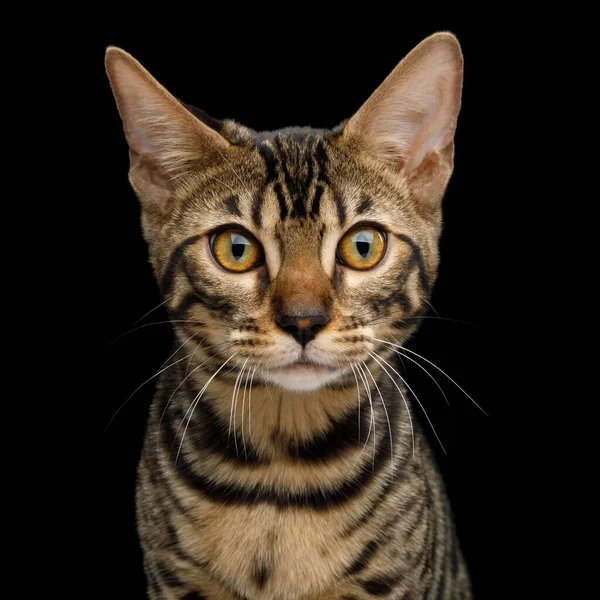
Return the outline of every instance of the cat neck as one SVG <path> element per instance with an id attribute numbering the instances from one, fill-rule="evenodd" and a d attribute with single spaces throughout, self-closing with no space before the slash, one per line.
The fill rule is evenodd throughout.
<path id="1" fill-rule="evenodd" d="M 161 386 L 164 392 L 156 411 L 163 415 L 160 422 L 175 422 L 179 430 L 207 450 L 213 449 L 233 455 L 254 458 L 319 460 L 342 452 L 351 447 L 358 448 L 392 434 L 395 440 L 399 434 L 403 406 L 399 403 L 381 377 L 381 372 L 373 370 L 371 382 L 366 375 L 360 386 L 358 377 L 312 391 L 297 391 L 287 390 L 244 376 L 237 378 L 223 370 L 223 377 L 215 376 L 215 371 L 192 370 L 187 374 L 184 360 L 174 368 Z M 365 389 L 365 381 L 371 384 Z"/>
<path id="2" fill-rule="evenodd" d="M 252 445 L 264 453 L 272 454 L 284 447 L 287 454 L 295 448 L 301 453 L 303 448 L 316 448 L 318 440 L 326 440 L 330 434 L 357 438 L 360 419 L 364 428 L 368 426 L 366 422 L 367 409 L 364 405 L 365 399 L 357 393 L 356 385 L 324 388 L 311 391 L 292 391 L 253 380 L 251 387 L 243 376 L 239 384 L 214 379 L 204 393 L 209 392 L 211 406 L 222 423 L 226 423 L 237 441 L 247 444 L 249 440 Z M 206 384 L 205 378 L 200 376 L 195 380 L 193 388 L 197 395 Z"/>

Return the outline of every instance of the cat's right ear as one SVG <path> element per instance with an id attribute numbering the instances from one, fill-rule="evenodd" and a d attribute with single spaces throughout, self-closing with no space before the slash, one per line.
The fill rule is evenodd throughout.
<path id="1" fill-rule="evenodd" d="M 222 136 L 194 116 L 129 54 L 117 47 L 109 47 L 106 52 L 105 65 L 130 149 L 130 166 L 129 179 L 145 210 L 161 216 L 169 212 L 173 195 L 179 182 L 192 171 L 199 170 L 222 160 L 230 145 Z"/>

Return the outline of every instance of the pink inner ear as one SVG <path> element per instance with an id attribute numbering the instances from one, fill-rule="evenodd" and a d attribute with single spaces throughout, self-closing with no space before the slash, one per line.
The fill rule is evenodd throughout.
<path id="1" fill-rule="evenodd" d="M 416 169 L 422 162 L 425 156 L 432 152 L 441 153 L 453 140 L 454 129 L 448 122 L 448 118 L 441 109 L 436 117 L 416 141 L 411 149 L 408 153 L 408 161 L 405 166 L 406 172 L 410 173 Z"/>
<path id="2" fill-rule="evenodd" d="M 176 178 L 191 168 L 201 167 L 214 161 L 215 157 L 229 149 L 229 144 L 224 138 L 201 122 L 147 72 L 134 58 L 119 49 L 111 49 L 107 55 L 107 70 L 122 119 L 127 139 L 131 149 L 137 154 L 152 156 L 160 170 L 171 179 Z"/>
<path id="3" fill-rule="evenodd" d="M 433 152 L 442 153 L 446 147 L 451 146 L 460 105 L 462 81 L 462 57 L 457 40 L 450 34 L 436 34 L 420 44 L 399 64 L 352 118 L 346 128 L 348 132 L 363 139 L 372 150 L 384 160 L 402 168 L 409 174 L 417 169 L 428 153 Z"/>
<path id="4" fill-rule="evenodd" d="M 147 154 L 140 155 L 132 150 L 130 152 L 130 159 L 131 165 L 129 173 L 129 179 L 131 184 L 145 209 L 156 214 L 165 214 L 169 209 L 170 200 L 173 193 L 173 189 L 167 177 L 161 173 L 159 168 L 154 158 Z"/>
<path id="5" fill-rule="evenodd" d="M 148 106 L 152 97 L 158 94 L 158 82 L 149 80 L 149 73 L 146 78 L 141 70 L 141 65 L 134 66 L 120 56 L 110 62 L 108 72 L 123 122 L 127 140 L 130 146 L 138 155 L 145 154 L 156 155 L 156 145 L 152 143 L 147 118 L 149 113 Z M 160 105 L 156 106 L 160 110 Z"/>
<path id="6" fill-rule="evenodd" d="M 157 148 L 152 144 L 150 139 L 143 128 L 136 128 L 137 121 L 133 120 L 127 124 L 125 134 L 131 149 L 135 154 L 140 155 L 146 154 L 156 156 Z"/>
<path id="7" fill-rule="evenodd" d="M 431 151 L 424 156 L 420 163 L 409 175 L 409 185 L 413 198 L 418 202 L 420 207 L 426 212 L 436 212 L 440 206 L 440 203 L 453 170 L 453 145 L 451 142 L 442 153 Z"/>

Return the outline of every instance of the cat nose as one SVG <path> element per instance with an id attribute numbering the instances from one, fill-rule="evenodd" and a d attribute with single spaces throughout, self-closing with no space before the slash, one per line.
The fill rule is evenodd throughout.
<path id="1" fill-rule="evenodd" d="M 297 342 L 304 346 L 314 339 L 319 332 L 325 327 L 330 320 L 328 316 L 324 313 L 298 316 L 278 313 L 275 317 L 276 324 L 283 330 L 292 335 Z"/>

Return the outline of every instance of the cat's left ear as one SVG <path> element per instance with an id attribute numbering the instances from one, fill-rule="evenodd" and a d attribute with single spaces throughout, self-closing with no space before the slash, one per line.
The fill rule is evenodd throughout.
<path id="1" fill-rule="evenodd" d="M 377 158 L 407 175 L 413 197 L 427 213 L 438 208 L 453 169 L 454 147 L 454 136 L 460 106 L 463 75 L 463 59 L 459 43 L 454 35 L 445 32 L 435 34 L 424 40 L 403 59 L 345 126 L 344 137 L 355 140 Z"/>

